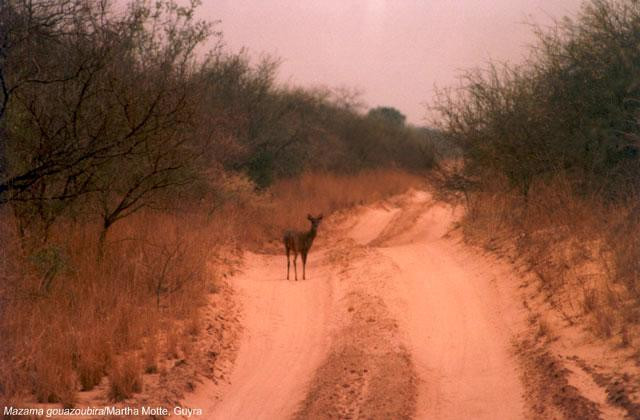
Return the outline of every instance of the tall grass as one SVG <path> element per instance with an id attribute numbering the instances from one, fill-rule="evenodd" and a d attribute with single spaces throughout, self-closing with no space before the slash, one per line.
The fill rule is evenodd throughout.
<path id="1" fill-rule="evenodd" d="M 482 243 L 488 249 L 519 257 L 525 268 L 538 276 L 541 288 L 566 317 L 577 318 L 585 316 L 592 332 L 603 338 L 620 337 L 620 344 L 628 345 L 640 337 L 640 296 L 638 292 L 638 263 L 640 256 L 640 247 L 637 239 L 640 234 L 640 224 L 635 217 L 636 206 L 617 203 L 606 204 L 596 197 L 581 197 L 573 193 L 566 182 L 559 181 L 555 183 L 534 183 L 526 201 L 517 193 L 505 193 L 499 183 L 494 188 L 470 193 L 465 217 L 462 224 L 465 235 L 470 240 Z"/>
<path id="2" fill-rule="evenodd" d="M 122 364 L 145 351 L 145 346 L 158 346 L 159 332 L 174 322 L 197 316 L 196 308 L 203 304 L 210 275 L 206 265 L 211 243 L 196 220 L 148 213 L 125 222 L 114 233 L 104 255 L 97 255 L 95 229 L 91 226 L 61 226 L 51 235 L 55 244 L 24 257 L 5 220 L 2 226 L 15 243 L 6 247 L 3 261 L 1 330 L 3 344 L 0 357 L 3 372 L 0 389 L 4 398 L 19 398 L 32 393 L 39 402 L 57 402 L 72 406 L 77 390 L 92 390 L 108 373 L 112 389 L 128 388 L 119 382 L 131 379 L 121 372 L 142 375 L 141 367 L 136 364 Z M 49 274 L 55 265 L 56 273 Z"/>
<path id="3" fill-rule="evenodd" d="M 348 176 L 329 173 L 307 173 L 300 177 L 279 182 L 269 191 L 273 198 L 271 211 L 264 212 L 265 219 L 263 223 L 270 228 L 270 233 L 279 234 L 282 229 L 289 227 L 306 228 L 308 224 L 305 216 L 309 213 L 315 215 L 319 213 L 329 214 L 337 210 L 373 202 L 424 184 L 424 180 L 419 176 L 400 171 L 388 170 L 369 170 Z"/>
<path id="4" fill-rule="evenodd" d="M 263 245 L 265 241 L 280 239 L 283 230 L 287 228 L 296 228 L 300 229 L 308 227 L 307 214 L 329 214 L 337 210 L 351 207 L 355 205 L 370 203 L 424 184 L 424 177 L 393 169 L 380 169 L 378 170 L 366 170 L 353 175 L 341 175 L 328 172 L 308 172 L 298 177 L 280 180 L 267 190 L 259 193 L 246 192 L 243 180 L 235 180 L 236 185 L 240 185 L 240 191 L 227 205 L 220 209 L 222 216 L 217 219 L 216 231 L 223 233 L 218 241 L 226 243 L 236 243 L 242 246 L 254 247 Z"/>

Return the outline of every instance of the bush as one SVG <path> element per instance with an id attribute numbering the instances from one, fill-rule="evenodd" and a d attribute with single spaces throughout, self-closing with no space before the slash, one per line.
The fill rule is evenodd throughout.
<path id="1" fill-rule="evenodd" d="M 640 51 L 635 47 L 640 39 L 640 11 L 634 1 L 605 1 L 595 0 L 585 6 L 577 20 L 564 19 L 552 32 L 539 32 L 540 43 L 523 66 L 492 65 L 487 69 L 467 72 L 459 91 L 442 91 L 436 107 L 443 116 L 445 130 L 461 147 L 464 153 L 468 175 L 486 179 L 496 173 L 507 178 L 511 187 L 526 196 L 534 180 L 547 180 L 562 172 L 571 181 L 577 194 L 596 192 L 604 199 L 624 198 L 630 191 L 637 191 L 640 162 L 638 139 L 638 120 L 640 109 L 640 91 L 639 76 Z"/>

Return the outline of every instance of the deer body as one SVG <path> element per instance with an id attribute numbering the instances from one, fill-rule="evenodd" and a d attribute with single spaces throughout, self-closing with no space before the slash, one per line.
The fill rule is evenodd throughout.
<path id="1" fill-rule="evenodd" d="M 295 278 L 297 282 L 297 257 L 299 253 L 301 255 L 303 264 L 303 280 L 306 279 L 306 266 L 307 256 L 317 233 L 317 229 L 323 216 L 319 215 L 316 219 L 309 214 L 308 219 L 311 223 L 310 231 L 304 232 L 289 230 L 284 232 L 283 241 L 285 247 L 287 258 L 287 280 L 289 279 L 290 267 L 290 253 L 293 253 Z"/>

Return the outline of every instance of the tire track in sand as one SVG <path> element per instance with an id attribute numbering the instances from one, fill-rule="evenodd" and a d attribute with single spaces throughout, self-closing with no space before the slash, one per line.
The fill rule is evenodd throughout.
<path id="1" fill-rule="evenodd" d="M 207 389 L 201 390 L 193 405 L 203 407 L 208 418 L 218 419 L 349 418 L 522 418 L 524 413 L 518 369 L 509 352 L 511 334 L 508 313 L 504 311 L 492 284 L 492 273 L 479 263 L 469 259 L 445 236 L 453 219 L 448 209 L 432 203 L 427 193 L 413 192 L 378 207 L 367 207 L 354 217 L 352 211 L 338 223 L 329 222 L 321 229 L 307 268 L 309 280 L 296 282 L 284 280 L 286 263 L 283 256 L 247 254 L 244 273 L 232 279 L 244 310 L 244 330 L 235 367 L 221 402 L 209 401 Z"/>
<path id="2" fill-rule="evenodd" d="M 377 253 L 359 245 L 353 239 L 344 239 L 331 244 L 326 256 L 325 264 L 337 271 L 339 297 L 337 296 L 338 325 L 333 334 L 329 356 L 316 372 L 308 393 L 297 414 L 297 419 L 353 419 L 357 418 L 378 419 L 399 419 L 410 418 L 414 415 L 417 391 L 415 369 L 410 353 L 406 347 L 397 322 L 391 315 L 384 300 L 371 290 L 382 292 L 394 267 Z"/>

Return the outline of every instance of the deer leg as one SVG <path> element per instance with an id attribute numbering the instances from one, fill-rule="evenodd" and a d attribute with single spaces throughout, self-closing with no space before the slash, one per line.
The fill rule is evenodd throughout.
<path id="1" fill-rule="evenodd" d="M 290 264 L 290 251 L 287 247 L 286 249 L 287 263 L 287 280 L 289 280 Z"/>
<path id="2" fill-rule="evenodd" d="M 297 254 L 298 253 L 294 252 L 294 267 L 295 279 L 297 282 Z"/>
<path id="3" fill-rule="evenodd" d="M 306 267 L 307 255 L 306 253 L 302 253 L 303 271 L 303 280 L 306 280 Z"/>

